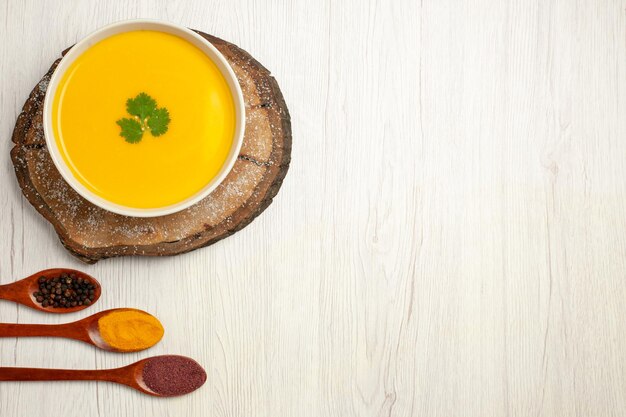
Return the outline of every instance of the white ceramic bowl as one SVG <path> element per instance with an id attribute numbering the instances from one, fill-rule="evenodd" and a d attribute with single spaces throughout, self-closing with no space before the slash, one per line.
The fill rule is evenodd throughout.
<path id="1" fill-rule="evenodd" d="M 73 46 L 68 53 L 64 56 L 50 79 L 44 103 L 43 118 L 44 131 L 47 147 L 55 165 L 67 183 L 84 198 L 94 204 L 106 210 L 123 215 L 137 217 L 153 217 L 166 215 L 180 211 L 193 205 L 211 193 L 224 179 L 233 167 L 239 153 L 243 140 L 245 121 L 245 108 L 241 88 L 231 67 L 221 53 L 207 40 L 187 28 L 163 21 L 141 19 L 122 21 L 104 27 L 94 32 Z M 57 146 L 52 125 L 52 106 L 59 83 L 68 67 L 85 51 L 92 46 L 102 40 L 116 34 L 135 30 L 150 30 L 159 31 L 176 35 L 186 40 L 200 49 L 216 64 L 230 87 L 236 109 L 236 122 L 233 143 L 227 158 L 219 173 L 200 191 L 189 198 L 175 204 L 158 208 L 143 209 L 124 206 L 113 203 L 95 194 L 89 190 L 78 181 L 67 166 Z"/>

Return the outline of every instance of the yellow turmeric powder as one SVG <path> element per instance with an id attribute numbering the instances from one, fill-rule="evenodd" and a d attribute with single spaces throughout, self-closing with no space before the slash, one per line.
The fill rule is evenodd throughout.
<path id="1" fill-rule="evenodd" d="M 137 351 L 149 348 L 161 340 L 164 333 L 164 329 L 160 322 L 156 318 L 149 314 L 139 310 L 122 310 L 112 312 L 98 319 L 98 326 L 100 335 L 105 342 L 114 349 L 122 351 Z"/>

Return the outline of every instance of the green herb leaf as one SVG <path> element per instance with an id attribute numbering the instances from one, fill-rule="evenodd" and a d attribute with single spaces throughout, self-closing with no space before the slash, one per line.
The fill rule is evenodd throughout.
<path id="1" fill-rule="evenodd" d="M 153 136 L 160 136 L 168 131 L 168 127 L 170 120 L 169 111 L 165 108 L 159 108 L 154 111 L 148 119 L 147 124 Z"/>
<path id="2" fill-rule="evenodd" d="M 148 117 L 156 110 L 157 104 L 155 100 L 147 94 L 142 92 L 133 99 L 128 99 L 126 103 L 126 108 L 128 113 L 132 115 L 136 116 L 140 118 L 142 122 Z"/>
<path id="3" fill-rule="evenodd" d="M 157 104 L 155 100 L 147 94 L 142 92 L 135 97 L 127 100 L 126 105 L 127 112 L 134 118 L 122 118 L 116 122 L 121 128 L 120 136 L 124 137 L 128 143 L 136 143 L 142 140 L 144 130 L 149 130 L 153 136 L 160 136 L 168 131 L 168 126 L 171 121 L 169 111 L 165 108 L 157 108 Z"/>
<path id="4" fill-rule="evenodd" d="M 129 118 L 122 118 L 116 122 L 121 128 L 120 136 L 124 137 L 127 142 L 132 143 L 136 143 L 142 140 L 143 133 L 142 126 L 137 120 Z"/>

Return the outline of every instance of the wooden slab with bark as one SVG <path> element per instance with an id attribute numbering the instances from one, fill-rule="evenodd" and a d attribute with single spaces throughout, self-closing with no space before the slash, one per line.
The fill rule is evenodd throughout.
<path id="1" fill-rule="evenodd" d="M 246 107 L 246 126 L 241 152 L 232 170 L 224 181 L 215 191 L 195 205 L 181 212 L 156 218 L 132 218 L 105 211 L 85 200 L 64 181 L 52 161 L 45 144 L 42 120 L 43 103 L 49 81 L 60 59 L 56 61 L 31 93 L 17 120 L 12 137 L 14 144 L 11 155 L 17 178 L 24 195 L 40 214 L 53 225 L 63 245 L 75 256 L 88 263 L 111 257 L 134 255 L 147 256 L 177 255 L 210 245 L 241 230 L 267 208 L 279 190 L 289 167 L 291 151 L 291 129 L 290 116 L 277 82 L 265 68 L 245 51 L 230 43 L 202 32 L 197 32 L 212 43 L 226 58 L 233 68 L 242 88 Z"/>

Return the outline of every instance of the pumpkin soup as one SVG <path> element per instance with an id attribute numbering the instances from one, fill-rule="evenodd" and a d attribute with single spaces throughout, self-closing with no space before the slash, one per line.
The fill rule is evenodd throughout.
<path id="1" fill-rule="evenodd" d="M 198 48 L 180 37 L 162 32 L 143 30 L 117 34 L 96 43 L 74 61 L 61 79 L 53 101 L 52 124 L 55 139 L 62 157 L 77 180 L 89 190 L 112 203 L 135 208 L 159 208 L 178 203 L 196 194 L 217 175 L 225 162 L 233 142 L 235 127 L 235 105 L 228 85 L 217 66 Z"/>

